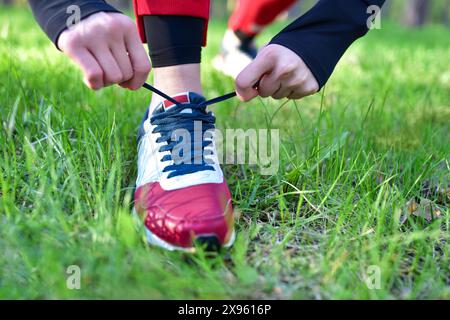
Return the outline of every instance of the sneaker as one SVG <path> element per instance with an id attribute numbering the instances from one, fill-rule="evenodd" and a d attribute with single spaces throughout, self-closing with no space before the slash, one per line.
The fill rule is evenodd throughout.
<path id="1" fill-rule="evenodd" d="M 177 95 L 172 98 L 181 104 L 175 104 L 167 100 L 163 101 L 151 114 L 147 111 L 138 134 L 138 175 L 135 196 L 135 211 L 144 223 L 148 243 L 171 250 L 195 251 L 195 242 L 204 243 L 208 249 L 231 246 L 234 240 L 234 222 L 232 202 L 229 190 L 218 161 L 214 139 L 215 117 L 202 103 L 206 100 L 200 95 L 191 92 Z M 197 133 L 205 138 L 196 138 Z M 188 134 L 187 138 L 183 133 Z"/>
<path id="2" fill-rule="evenodd" d="M 257 49 L 253 42 L 245 44 L 240 40 L 232 30 L 227 30 L 223 39 L 221 49 L 221 53 L 214 58 L 212 62 L 214 68 L 222 73 L 235 79 L 243 69 L 253 61 L 257 54 Z"/>

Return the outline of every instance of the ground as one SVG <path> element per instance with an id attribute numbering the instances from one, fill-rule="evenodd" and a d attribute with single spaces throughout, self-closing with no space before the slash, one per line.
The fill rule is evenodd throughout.
<path id="1" fill-rule="evenodd" d="M 213 106 L 219 128 L 271 128 L 280 130 L 280 168 L 274 175 L 264 176 L 255 166 L 225 165 L 224 169 L 239 215 L 236 222 L 238 234 L 235 246 L 227 252 L 209 255 L 200 250 L 194 255 L 166 252 L 147 246 L 131 215 L 136 169 L 136 132 L 150 98 L 149 91 L 133 92 L 114 87 L 94 93 L 83 86 L 79 71 L 49 43 L 26 9 L 0 9 L 0 298 L 177 298 L 376 299 L 450 298 L 448 185 L 449 181 L 450 119 L 450 31 L 435 25 L 415 30 L 404 29 L 394 23 L 384 22 L 381 28 L 354 44 L 341 61 L 327 86 L 320 94 L 295 102 L 256 99 L 246 105 L 234 99 Z M 210 98 L 233 90 L 233 81 L 211 69 L 211 61 L 217 49 L 226 23 L 214 21 L 209 32 L 209 46 L 204 52 L 203 82 L 206 96 Z M 71 278 L 73 264 L 81 269 L 81 289 L 70 289 Z M 266 31 L 260 43 L 268 40 L 282 23 Z"/>

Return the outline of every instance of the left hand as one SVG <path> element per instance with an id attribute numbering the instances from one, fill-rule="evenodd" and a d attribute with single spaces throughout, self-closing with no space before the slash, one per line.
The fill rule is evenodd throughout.
<path id="1" fill-rule="evenodd" d="M 236 79 L 236 90 L 239 98 L 243 101 L 249 101 L 257 96 L 266 97 L 271 97 L 275 99 L 289 98 L 290 99 L 298 99 L 315 93 L 320 89 L 317 81 L 310 70 L 299 56 L 294 52 L 283 46 L 275 44 L 271 44 L 261 49 L 254 61 L 250 64 L 240 73 Z M 254 84 L 259 84 L 256 88 Z"/>

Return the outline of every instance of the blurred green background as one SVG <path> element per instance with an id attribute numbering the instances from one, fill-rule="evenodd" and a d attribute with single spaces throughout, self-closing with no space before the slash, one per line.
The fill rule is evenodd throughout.
<path id="1" fill-rule="evenodd" d="M 400 22 L 406 25 L 414 26 L 418 26 L 430 23 L 449 25 L 450 0 L 387 0 L 383 12 L 383 17 Z M 212 17 L 225 17 L 234 7 L 236 0 L 212 0 Z M 297 16 L 312 6 L 317 0 L 301 0 L 293 7 L 289 13 L 290 18 Z M 107 2 L 121 9 L 126 10 L 131 9 L 131 0 L 107 0 Z M 0 0 L 0 4 L 9 5 L 26 5 L 26 0 Z"/>
<path id="2" fill-rule="evenodd" d="M 257 99 L 245 104 L 232 99 L 211 107 L 217 117 L 217 128 L 272 128 L 280 130 L 280 167 L 276 175 L 262 176 L 257 168 L 243 165 L 223 165 L 238 214 L 236 218 L 237 242 L 228 252 L 209 256 L 203 252 L 190 256 L 149 248 L 131 216 L 136 173 L 136 133 L 151 96 L 145 90 L 129 91 L 114 86 L 94 93 L 82 83 L 80 72 L 45 36 L 26 7 L 0 7 L 0 298 L 24 299 L 87 298 L 131 298 L 368 299 L 450 299 L 450 209 L 450 32 L 445 20 L 449 1 L 426 1 L 429 6 L 422 23 L 407 23 L 406 12 L 413 1 L 389 1 L 380 30 L 374 30 L 351 46 L 340 62 L 325 88 L 320 93 L 298 101 Z M 213 1 L 215 18 L 211 21 L 207 46 L 203 53 L 202 74 L 205 96 L 209 98 L 232 91 L 234 82 L 212 68 L 211 61 L 219 51 L 221 39 L 226 28 L 227 2 Z M 72 265 L 80 266 L 81 288 L 75 291 L 67 286 L 67 268 Z M 284 16 L 257 39 L 262 45 L 288 22 Z M 381 271 L 380 288 L 367 286 L 368 270 L 374 266 Z M 291 16 L 305 11 L 313 2 L 305 1 L 291 11 Z"/>

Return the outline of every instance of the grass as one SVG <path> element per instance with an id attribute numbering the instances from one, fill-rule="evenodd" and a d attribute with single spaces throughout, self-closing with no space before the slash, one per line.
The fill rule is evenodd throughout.
<path id="1" fill-rule="evenodd" d="M 449 30 L 436 25 L 417 30 L 406 30 L 390 22 L 353 45 L 340 63 L 323 93 L 298 101 L 255 100 L 247 104 L 232 100 L 212 107 L 218 118 L 218 128 L 279 128 L 282 142 L 280 150 L 280 168 L 274 176 L 263 176 L 253 167 L 228 165 L 224 167 L 239 215 L 236 223 L 238 234 L 235 246 L 227 253 L 208 256 L 201 251 L 191 256 L 148 248 L 130 216 L 136 171 L 136 131 L 150 98 L 147 91 L 129 92 L 115 87 L 94 93 L 85 88 L 75 67 L 47 41 L 25 9 L 0 9 L 0 298 L 174 298 L 385 299 L 450 298 L 448 187 L 449 183 L 450 117 L 450 43 Z M 210 62 L 217 50 L 225 24 L 213 21 L 209 35 L 209 46 L 204 53 L 203 81 L 206 96 L 210 98 L 232 90 L 233 82 L 212 69 Z M 71 264 L 81 267 L 81 290 L 69 290 L 66 285 L 66 270 Z M 380 289 L 370 289 L 365 280 L 371 273 L 370 265 L 380 269 Z M 270 28 L 259 41 L 265 42 L 278 26 Z M 430 207 L 434 214 L 431 220 L 422 217 Z"/>

